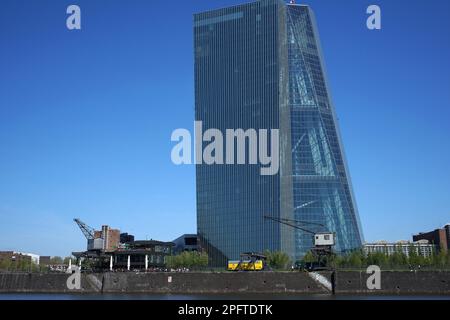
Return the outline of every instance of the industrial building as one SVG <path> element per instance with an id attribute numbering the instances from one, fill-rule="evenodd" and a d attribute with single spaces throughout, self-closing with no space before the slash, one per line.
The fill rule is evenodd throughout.
<path id="1" fill-rule="evenodd" d="M 76 257 L 78 261 L 85 260 L 91 261 L 96 268 L 114 270 L 148 270 L 165 268 L 167 257 L 173 254 L 174 243 L 154 240 L 135 240 L 133 235 L 126 233 L 120 233 L 120 230 L 112 229 L 108 225 L 103 225 L 101 231 L 96 230 L 86 224 L 78 219 L 73 219 L 77 224 L 87 239 L 87 250 L 82 252 L 72 252 L 72 255 Z"/>
<path id="2" fill-rule="evenodd" d="M 184 234 L 171 242 L 175 243 L 174 244 L 174 253 L 177 254 L 184 251 L 199 251 L 197 234 Z"/>
<path id="3" fill-rule="evenodd" d="M 173 248 L 174 244 L 171 242 L 165 242 L 153 240 L 142 240 L 138 241 L 131 243 L 129 248 L 125 249 L 119 249 L 113 252 L 113 260 L 114 264 L 113 268 L 124 269 L 128 269 L 128 260 L 129 258 L 129 269 L 136 269 L 164 268 L 167 260 L 167 256 L 171 256 L 173 253 Z"/>
<path id="4" fill-rule="evenodd" d="M 120 241 L 120 230 L 115 229 L 111 229 L 108 225 L 103 225 L 100 231 L 94 231 L 94 237 L 91 248 L 93 249 L 97 249 L 101 247 L 102 250 L 109 251 L 113 251 L 118 248 Z"/>
<path id="5" fill-rule="evenodd" d="M 436 250 L 436 246 L 428 242 L 428 240 L 421 240 L 413 242 L 402 240 L 394 243 L 390 243 L 386 241 L 380 241 L 373 243 L 366 243 L 363 245 L 363 249 L 366 254 L 371 253 L 382 253 L 387 255 L 391 255 L 397 252 L 401 252 L 407 256 L 409 256 L 411 250 L 415 250 L 416 254 L 421 255 L 427 257 L 431 256 Z"/>
<path id="6" fill-rule="evenodd" d="M 72 252 L 72 255 L 78 259 L 86 259 L 94 262 L 97 268 L 111 270 L 119 270 L 123 271 L 128 270 L 148 270 L 165 268 L 167 260 L 167 257 L 173 255 L 173 248 L 174 244 L 171 242 L 165 242 L 153 240 L 141 240 L 129 244 L 130 246 L 126 248 L 119 248 L 113 251 L 94 250 L 90 250 L 82 252 Z"/>
<path id="7" fill-rule="evenodd" d="M 426 240 L 435 245 L 436 245 L 437 250 L 447 252 L 450 247 L 450 224 L 446 224 L 443 228 L 433 230 L 433 231 L 426 232 L 422 232 L 413 236 L 413 241 Z"/>
<path id="8" fill-rule="evenodd" d="M 195 121 L 202 124 L 201 132 L 214 129 L 224 133 L 231 129 L 253 130 L 258 131 L 276 129 L 279 148 L 279 170 L 265 176 L 260 173 L 269 166 L 258 162 L 244 165 L 196 164 L 197 205 L 197 223 L 200 246 L 209 254 L 211 265 L 224 266 L 227 260 L 239 259 L 241 252 L 284 251 L 293 261 L 301 259 L 313 246 L 313 236 L 297 228 L 292 228 L 274 221 L 281 219 L 304 221 L 316 226 L 314 232 L 324 231 L 336 234 L 335 252 L 345 252 L 362 247 L 363 237 L 334 107 L 330 96 L 317 28 L 313 12 L 308 5 L 288 4 L 281 0 L 263 0 L 195 14 L 194 19 L 195 84 Z M 239 163 L 235 143 L 223 153 L 233 155 L 233 163 Z M 244 138 L 254 146 L 258 143 L 249 135 Z M 265 214 L 273 219 L 264 219 Z M 208 144 L 203 142 L 202 149 Z"/>
<path id="9" fill-rule="evenodd" d="M 121 244 L 125 244 L 134 242 L 135 238 L 134 235 L 133 235 L 126 233 L 121 233 L 120 236 L 120 242 Z"/>
<path id="10" fill-rule="evenodd" d="M 111 228 L 107 225 L 103 225 L 101 230 L 96 230 L 78 219 L 74 219 L 80 229 L 83 233 L 87 240 L 87 250 L 102 250 L 108 252 L 114 251 L 119 247 L 120 241 L 120 230 Z"/>

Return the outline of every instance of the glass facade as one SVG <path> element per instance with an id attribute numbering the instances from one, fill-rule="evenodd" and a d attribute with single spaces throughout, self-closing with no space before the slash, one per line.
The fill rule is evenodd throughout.
<path id="1" fill-rule="evenodd" d="M 266 176 L 260 174 L 260 165 L 196 165 L 197 200 L 197 223 L 200 246 L 208 252 L 212 265 L 225 266 L 226 260 L 239 258 L 240 253 L 252 251 L 281 250 L 287 253 L 294 259 L 300 258 L 312 246 L 312 237 L 288 226 L 264 219 L 264 215 L 280 218 L 304 220 L 325 225 L 331 231 L 336 232 L 337 250 L 341 251 L 361 246 L 362 239 L 355 206 L 334 115 L 327 88 L 312 14 L 307 6 L 289 5 L 277 0 L 261 0 L 257 2 L 196 14 L 194 19 L 195 81 L 195 119 L 202 122 L 204 131 L 210 128 L 220 129 L 224 134 L 226 129 L 280 129 L 280 169 L 278 174 Z"/>
<path id="2" fill-rule="evenodd" d="M 325 225 L 319 228 L 310 228 L 317 232 L 322 231 L 332 231 L 336 233 L 336 242 L 335 251 L 341 252 L 361 247 L 363 238 L 361 232 L 361 228 L 344 157 L 335 115 L 326 81 L 318 34 L 313 14 L 308 6 L 300 5 L 287 5 L 287 24 L 289 76 L 289 104 L 291 112 L 292 165 L 294 196 L 294 215 L 295 219 Z M 296 229 L 295 236 L 296 257 L 302 257 L 313 245 L 311 235 Z"/>

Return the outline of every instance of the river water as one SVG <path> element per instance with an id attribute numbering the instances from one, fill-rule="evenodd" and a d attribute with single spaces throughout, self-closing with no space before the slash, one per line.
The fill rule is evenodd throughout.
<path id="1" fill-rule="evenodd" d="M 0 300 L 450 300 L 450 295 L 342 295 L 320 294 L 230 294 L 206 294 L 202 295 L 190 294 L 185 295 L 169 294 L 46 294 L 24 293 L 12 293 L 10 294 L 0 294 Z"/>

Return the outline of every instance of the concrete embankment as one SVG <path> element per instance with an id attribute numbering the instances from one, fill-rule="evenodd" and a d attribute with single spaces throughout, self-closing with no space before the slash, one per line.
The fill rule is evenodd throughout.
<path id="1" fill-rule="evenodd" d="M 288 292 L 297 293 L 329 293 L 326 289 L 309 277 L 306 273 L 288 272 L 239 272 L 235 273 L 225 272 L 217 273 L 166 273 L 144 274 L 137 274 L 131 277 L 126 274 L 120 273 L 109 273 L 104 275 L 104 284 L 103 288 L 104 292 L 146 292 L 169 293 L 277 293 L 284 293 Z"/>
<path id="2" fill-rule="evenodd" d="M 86 275 L 82 275 L 81 280 L 81 290 L 69 290 L 66 283 L 70 274 L 60 273 L 43 274 L 39 273 L 0 273 L 0 292 L 22 292 L 45 293 L 70 293 L 75 291 L 81 293 L 98 292 L 97 287 L 93 286 Z"/>
<path id="3" fill-rule="evenodd" d="M 365 294 L 439 294 L 450 295 L 450 271 L 381 271 L 379 281 L 380 289 L 368 289 L 367 281 L 371 275 L 363 271 L 339 271 L 335 273 L 334 285 L 335 287 L 335 293 L 352 294 L 356 293 Z"/>
<path id="4" fill-rule="evenodd" d="M 369 274 L 357 271 L 337 271 L 333 276 L 328 272 L 321 272 L 322 277 L 309 275 L 303 272 L 201 272 L 179 273 L 125 273 L 81 274 L 81 289 L 68 290 L 67 283 L 68 274 L 38 274 L 16 273 L 0 273 L 0 292 L 71 293 L 192 293 L 202 294 L 223 293 L 286 293 L 309 294 L 331 294 L 327 279 L 337 294 L 450 294 L 450 272 L 433 272 L 429 271 L 411 272 L 400 272 L 382 271 L 380 280 L 381 290 L 369 290 L 366 285 Z"/>
<path id="5" fill-rule="evenodd" d="M 69 274 L 17 274 L 12 273 L 0 274 L 0 292 L 58 292 L 65 293 L 69 292 L 92 293 L 118 293 L 122 292 L 131 293 L 243 293 L 309 293 L 313 294 L 330 292 L 305 273 L 293 272 L 200 272 L 178 273 L 131 273 L 114 272 L 116 273 L 92 274 L 81 274 L 81 289 L 68 290 L 66 283 Z"/>

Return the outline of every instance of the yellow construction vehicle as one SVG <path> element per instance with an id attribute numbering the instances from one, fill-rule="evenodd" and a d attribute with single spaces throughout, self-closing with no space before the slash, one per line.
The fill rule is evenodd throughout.
<path id="1" fill-rule="evenodd" d="M 227 271 L 260 271 L 265 269 L 266 265 L 266 256 L 256 253 L 249 252 L 251 253 L 241 253 L 241 260 L 232 260 L 228 261 Z"/>

